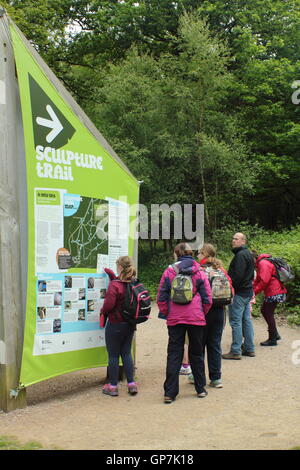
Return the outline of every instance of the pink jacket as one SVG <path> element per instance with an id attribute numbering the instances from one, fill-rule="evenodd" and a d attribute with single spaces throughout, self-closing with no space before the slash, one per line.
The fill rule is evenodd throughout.
<path id="1" fill-rule="evenodd" d="M 190 256 L 184 256 L 178 259 L 178 265 L 181 273 L 192 275 L 193 289 L 193 298 L 191 302 L 183 305 L 172 302 L 170 298 L 171 288 L 171 284 L 176 275 L 174 268 L 170 265 L 163 273 L 158 290 L 157 303 L 161 314 L 166 316 L 167 326 L 173 326 L 177 324 L 183 324 L 198 325 L 202 326 L 206 325 L 205 317 L 209 310 L 212 304 L 212 296 L 210 284 L 204 272 L 199 269 L 199 264 Z"/>
<path id="2" fill-rule="evenodd" d="M 267 254 L 261 254 L 258 258 L 256 262 L 256 271 L 257 275 L 254 281 L 253 286 L 255 295 L 259 294 L 260 292 L 264 292 L 265 297 L 273 296 L 278 294 L 287 293 L 287 291 L 283 284 L 280 282 L 276 276 L 276 269 L 274 265 L 270 262 L 261 258 L 271 256 Z"/>

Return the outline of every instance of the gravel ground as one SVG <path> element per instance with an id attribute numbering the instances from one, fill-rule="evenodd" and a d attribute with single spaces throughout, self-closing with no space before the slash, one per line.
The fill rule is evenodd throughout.
<path id="1" fill-rule="evenodd" d="M 119 397 L 109 397 L 100 392 L 106 376 L 106 368 L 89 369 L 68 374 L 33 385 L 27 389 L 27 407 L 8 413 L 0 412 L 0 435 L 14 436 L 22 443 L 38 441 L 47 449 L 81 450 L 86 449 L 137 450 L 186 450 L 201 449 L 205 450 L 264 449 L 284 450 L 300 445 L 300 328 L 287 326 L 280 318 L 278 324 L 282 339 L 276 347 L 260 347 L 259 342 L 266 339 L 266 325 L 263 319 L 253 319 L 255 331 L 256 358 L 243 357 L 241 361 L 223 361 L 223 389 L 212 389 L 207 386 L 208 396 L 204 399 L 197 399 L 194 388 L 184 376 L 180 376 L 180 394 L 174 403 L 167 405 L 163 403 L 163 385 L 166 361 L 167 331 L 165 322 L 157 318 L 157 311 L 154 306 L 152 318 L 138 328 L 137 343 L 136 378 L 139 384 L 139 394 L 132 397 L 127 394 L 126 382 L 121 382 Z M 231 329 L 227 321 L 224 332 L 222 346 L 224 352 L 228 352 L 231 341 Z"/>

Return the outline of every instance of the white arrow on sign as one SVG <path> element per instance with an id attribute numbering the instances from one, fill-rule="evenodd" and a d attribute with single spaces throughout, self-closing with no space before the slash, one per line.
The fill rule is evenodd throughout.
<path id="1" fill-rule="evenodd" d="M 46 108 L 50 117 L 51 117 L 51 120 L 38 117 L 36 118 L 36 122 L 40 125 L 52 129 L 46 137 L 47 143 L 51 143 L 63 129 L 63 127 L 61 123 L 50 105 L 47 105 Z"/>

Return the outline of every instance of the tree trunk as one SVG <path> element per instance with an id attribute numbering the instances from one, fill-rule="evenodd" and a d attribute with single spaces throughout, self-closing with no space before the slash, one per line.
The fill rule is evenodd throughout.
<path id="1" fill-rule="evenodd" d="M 200 171 L 200 175 L 202 186 L 203 201 L 204 205 L 204 210 L 205 220 L 209 230 L 210 227 L 210 222 L 208 208 L 208 201 L 205 181 L 204 174 L 203 157 L 200 148 L 201 143 L 200 136 L 202 132 L 204 119 L 204 114 L 205 108 L 203 102 L 200 106 L 199 125 L 198 142 L 199 152 L 198 150 L 198 155 Z"/>
<path id="2" fill-rule="evenodd" d="M 210 222 L 208 210 L 208 202 L 206 188 L 204 175 L 203 162 L 203 158 L 200 151 L 198 156 L 200 165 L 200 176 L 202 185 L 202 189 L 204 208 L 205 220 L 208 226 L 208 229 L 210 226 Z"/>

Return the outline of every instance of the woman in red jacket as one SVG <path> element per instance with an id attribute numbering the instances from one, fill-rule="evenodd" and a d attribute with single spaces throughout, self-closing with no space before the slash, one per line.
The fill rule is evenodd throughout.
<path id="1" fill-rule="evenodd" d="M 134 367 L 131 352 L 131 347 L 135 329 L 131 324 L 125 321 L 122 316 L 122 310 L 125 298 L 126 284 L 136 277 L 136 270 L 131 259 L 127 256 L 123 256 L 116 261 L 118 276 L 117 278 L 112 271 L 108 269 L 104 269 L 111 279 L 100 315 L 104 315 L 108 319 L 105 331 L 105 340 L 109 358 L 108 365 L 108 369 L 109 383 L 102 388 L 103 393 L 113 396 L 118 396 L 119 357 L 121 356 L 128 385 L 128 393 L 134 396 L 137 392 L 137 385 L 134 381 Z M 100 316 L 100 324 L 103 322 Z"/>
<path id="2" fill-rule="evenodd" d="M 206 317 L 207 327 L 206 325 L 205 344 L 207 355 L 207 360 L 209 372 L 210 384 L 211 387 L 222 388 L 223 386 L 221 378 L 221 371 L 222 355 L 221 344 L 222 336 L 225 324 L 225 306 L 212 305 Z M 225 269 L 224 269 L 220 260 L 216 258 L 216 251 L 213 245 L 205 243 L 198 252 L 198 258 L 201 268 L 211 267 L 214 269 L 220 269 L 229 281 L 233 295 L 234 291 L 232 286 L 232 282 Z M 190 380 L 193 379 L 189 377 Z"/>
<path id="3" fill-rule="evenodd" d="M 267 322 L 268 326 L 269 337 L 266 341 L 259 343 L 263 346 L 273 346 L 277 345 L 277 340 L 281 339 L 278 333 L 274 314 L 277 304 L 285 301 L 287 291 L 283 284 L 278 279 L 275 266 L 269 261 L 266 259 L 271 256 L 268 254 L 264 254 L 258 255 L 254 254 L 256 261 L 256 278 L 253 285 L 255 295 L 257 295 L 261 292 L 264 292 L 264 300 L 261 309 L 262 314 Z"/>

